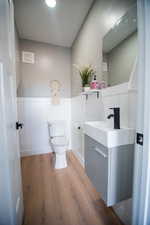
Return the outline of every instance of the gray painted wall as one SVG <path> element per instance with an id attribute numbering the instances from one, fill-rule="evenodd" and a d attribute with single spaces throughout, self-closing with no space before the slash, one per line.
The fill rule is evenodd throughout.
<path id="1" fill-rule="evenodd" d="M 112 86 L 115 85 L 125 82 L 128 82 L 129 80 L 130 75 L 137 56 L 137 33 L 134 33 L 133 35 L 129 37 L 116 47 L 109 53 L 107 58 L 108 62 L 108 85 Z"/>
<path id="2" fill-rule="evenodd" d="M 55 46 L 48 44 L 25 40 L 20 40 L 20 51 L 29 51 L 35 53 L 35 64 L 29 64 L 21 62 L 21 82 L 18 89 L 18 97 L 49 97 L 51 94 L 50 85 L 50 81 L 55 80 L 59 80 L 62 86 L 61 91 L 61 97 L 67 98 L 70 97 L 70 93 L 71 67 L 71 49 L 68 48 Z"/>
<path id="3" fill-rule="evenodd" d="M 82 65 L 92 64 L 96 68 L 97 72 L 97 78 L 100 79 L 102 78 L 102 67 L 101 69 L 102 61 L 102 41 L 103 37 L 108 31 L 111 28 L 114 21 L 114 18 L 119 19 L 127 10 L 134 2 L 137 2 L 134 0 L 112 0 L 108 1 L 104 0 L 96 0 L 80 31 L 73 45 L 72 50 L 72 58 L 73 64 L 77 64 Z M 81 91 L 81 81 L 79 76 L 75 69 L 73 67 L 72 76 L 72 96 L 74 96 L 78 95 Z"/>

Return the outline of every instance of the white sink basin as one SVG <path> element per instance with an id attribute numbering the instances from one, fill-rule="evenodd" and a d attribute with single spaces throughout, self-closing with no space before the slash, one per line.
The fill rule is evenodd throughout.
<path id="1" fill-rule="evenodd" d="M 109 148 L 113 148 L 114 147 L 123 145 L 134 144 L 135 140 L 135 130 L 131 128 L 127 128 L 115 129 L 110 128 L 108 124 L 106 122 L 100 121 L 95 121 L 93 122 L 85 122 L 84 125 L 83 129 L 85 134 L 92 138 L 101 144 Z"/>

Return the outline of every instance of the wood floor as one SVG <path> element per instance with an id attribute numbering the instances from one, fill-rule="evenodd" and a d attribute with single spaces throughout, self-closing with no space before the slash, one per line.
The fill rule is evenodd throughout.
<path id="1" fill-rule="evenodd" d="M 48 154 L 36 156 L 24 157 L 22 161 L 23 188 L 25 209 L 24 225 L 122 225 L 118 219 L 112 211 L 112 210 L 106 207 L 105 206 L 99 195 L 93 187 L 85 173 L 83 168 L 73 154 L 72 152 L 68 154 L 69 167 L 65 169 L 59 170 L 54 170 L 52 164 L 53 160 L 53 154 Z"/>

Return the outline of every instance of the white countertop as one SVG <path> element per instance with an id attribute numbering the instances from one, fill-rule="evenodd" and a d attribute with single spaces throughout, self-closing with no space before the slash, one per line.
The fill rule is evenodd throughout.
<path id="1" fill-rule="evenodd" d="M 83 128 L 84 133 L 98 142 L 103 145 L 107 147 L 107 148 L 111 148 L 123 145 L 134 144 L 135 142 L 135 129 L 129 128 L 114 129 L 109 127 L 107 123 L 103 121 L 94 121 L 90 122 L 85 122 Z"/>

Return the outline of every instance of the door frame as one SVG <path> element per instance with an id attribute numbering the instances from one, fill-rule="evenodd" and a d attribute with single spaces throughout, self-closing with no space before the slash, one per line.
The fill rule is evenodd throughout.
<path id="1" fill-rule="evenodd" d="M 139 48 L 138 71 L 138 92 L 137 103 L 138 101 L 137 108 L 137 123 L 136 132 L 143 133 L 144 137 L 144 141 L 143 146 L 135 144 L 135 157 L 134 174 L 133 197 L 133 210 L 132 225 L 146 225 L 150 224 L 150 61 L 149 63 L 150 55 L 150 29 L 149 25 L 150 17 L 150 0 L 137 0 L 138 10 L 138 30 L 139 42 L 138 44 Z"/>

